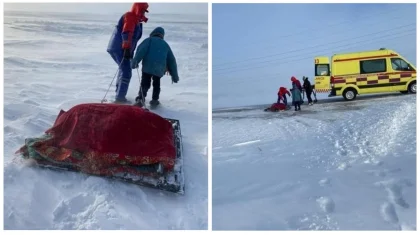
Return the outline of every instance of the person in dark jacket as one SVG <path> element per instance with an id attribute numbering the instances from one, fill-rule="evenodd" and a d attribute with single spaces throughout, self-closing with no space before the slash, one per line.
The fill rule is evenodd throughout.
<path id="1" fill-rule="evenodd" d="M 303 83 L 303 87 L 305 91 L 308 101 L 308 103 L 309 105 L 313 105 L 313 102 L 311 96 L 313 91 L 312 86 L 308 78 L 309 77 L 303 77 L 304 82 Z"/>
<path id="2" fill-rule="evenodd" d="M 115 62 L 119 67 L 118 76 L 116 86 L 116 97 L 115 102 L 119 103 L 122 102 L 127 102 L 126 96 L 132 75 L 132 70 L 130 64 L 130 60 L 136 48 L 138 42 L 142 36 L 143 28 L 143 22 L 147 23 L 148 19 L 145 15 L 149 7 L 148 3 L 133 3 L 131 11 L 127 12 L 121 16 L 113 32 L 108 45 L 107 51 Z"/>
<path id="3" fill-rule="evenodd" d="M 136 106 L 142 106 L 147 93 L 151 86 L 151 82 L 153 79 L 153 86 L 152 99 L 150 102 L 151 105 L 159 105 L 160 85 L 160 80 L 168 71 L 172 79 L 172 82 L 177 83 L 179 79 L 176 60 L 171 48 L 164 39 L 165 33 L 164 29 L 161 27 L 157 27 L 150 33 L 150 37 L 146 39 L 140 44 L 132 61 L 131 67 L 134 69 L 138 68 L 140 62 L 142 62 L 142 76 L 140 88 L 136 101 Z"/>

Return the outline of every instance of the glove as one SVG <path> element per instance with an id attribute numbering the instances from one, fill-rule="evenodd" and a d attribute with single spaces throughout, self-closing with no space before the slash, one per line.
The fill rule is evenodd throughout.
<path id="1" fill-rule="evenodd" d="M 132 69 L 136 69 L 139 68 L 139 65 L 136 61 L 132 60 L 131 63 L 131 67 Z"/>
<path id="2" fill-rule="evenodd" d="M 142 17 L 141 15 L 140 22 L 144 22 L 147 23 L 148 22 L 148 18 L 147 17 L 143 15 Z"/>
<path id="3" fill-rule="evenodd" d="M 177 83 L 179 80 L 179 78 L 177 77 L 172 77 L 172 81 L 175 83 Z"/>
<path id="4" fill-rule="evenodd" d="M 132 57 L 130 49 L 124 49 L 124 52 L 123 57 L 126 59 L 132 59 Z"/>

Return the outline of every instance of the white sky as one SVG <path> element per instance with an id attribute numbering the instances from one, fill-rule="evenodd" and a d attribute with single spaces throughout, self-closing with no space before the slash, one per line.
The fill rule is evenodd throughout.
<path id="1" fill-rule="evenodd" d="M 85 13 L 117 14 L 125 12 L 131 9 L 132 3 L 68 3 L 65 2 L 61 3 L 4 3 L 4 10 L 9 11 L 13 10 L 18 11 L 47 12 L 74 12 Z M 207 15 L 208 13 L 208 3 L 149 3 L 149 13 L 179 13 Z"/>

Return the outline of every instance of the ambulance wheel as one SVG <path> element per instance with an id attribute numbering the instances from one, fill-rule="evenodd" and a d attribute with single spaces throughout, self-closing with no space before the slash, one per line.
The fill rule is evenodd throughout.
<path id="1" fill-rule="evenodd" d="M 343 96 L 346 101 L 350 101 L 355 99 L 356 97 L 357 92 L 356 91 L 354 88 L 349 88 L 347 89 L 343 92 Z"/>
<path id="2" fill-rule="evenodd" d="M 412 94 L 416 94 L 416 81 L 414 81 L 410 83 L 408 87 L 408 91 Z"/>

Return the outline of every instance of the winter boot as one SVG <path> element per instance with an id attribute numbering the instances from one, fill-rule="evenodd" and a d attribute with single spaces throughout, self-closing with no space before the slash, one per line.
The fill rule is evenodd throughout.
<path id="1" fill-rule="evenodd" d="M 159 105 L 161 103 L 157 100 L 152 100 L 148 103 L 150 103 L 150 105 L 155 106 Z"/>
<path id="2" fill-rule="evenodd" d="M 139 100 L 134 103 L 136 104 L 133 104 L 134 106 L 143 107 L 144 105 L 142 101 Z"/>
<path id="3" fill-rule="evenodd" d="M 130 102 L 125 98 L 120 98 L 116 97 L 114 103 L 117 104 L 124 104 Z"/>
<path id="4" fill-rule="evenodd" d="M 145 98 L 143 101 L 139 95 L 137 98 L 136 96 L 135 103 L 134 105 L 139 107 L 143 107 L 145 104 Z"/>

